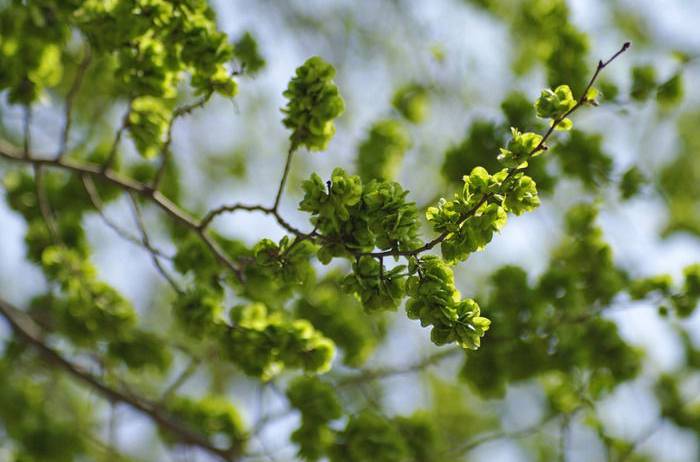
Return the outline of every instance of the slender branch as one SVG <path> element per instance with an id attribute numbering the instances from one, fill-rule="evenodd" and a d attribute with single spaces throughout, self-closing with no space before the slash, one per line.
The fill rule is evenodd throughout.
<path id="1" fill-rule="evenodd" d="M 170 433 L 183 443 L 198 447 L 226 461 L 236 461 L 240 456 L 240 447 L 234 447 L 223 449 L 214 445 L 204 436 L 192 430 L 175 419 L 160 407 L 144 398 L 139 397 L 108 386 L 92 374 L 81 367 L 69 361 L 42 341 L 40 328 L 23 312 L 0 297 L 0 313 L 8 322 L 19 338 L 39 351 L 48 364 L 61 370 L 97 392 L 111 402 L 122 403 L 147 416 L 157 425 Z"/>
<path id="2" fill-rule="evenodd" d="M 178 375 L 172 383 L 165 390 L 161 395 L 160 402 L 164 402 L 176 392 L 196 371 L 201 361 L 197 358 L 191 358 L 189 363 Z"/>
<path id="3" fill-rule="evenodd" d="M 34 156 L 25 157 L 14 147 L 0 139 L 0 157 L 13 161 L 57 168 L 103 180 L 116 186 L 126 192 L 132 192 L 152 202 L 177 222 L 195 232 L 207 246 L 212 253 L 221 264 L 232 272 L 240 281 L 244 280 L 242 271 L 200 227 L 198 221 L 169 200 L 166 196 L 144 184 L 122 175 L 110 169 L 105 169 L 101 166 L 89 163 L 77 162 L 66 158 L 56 159 L 38 158 Z"/>
<path id="4" fill-rule="evenodd" d="M 34 165 L 35 185 L 38 205 L 44 222 L 48 230 L 52 241 L 56 243 L 60 242 L 60 236 L 57 225 L 50 207 L 46 193 L 43 180 L 44 178 L 42 167 L 38 165 Z"/>
<path id="5" fill-rule="evenodd" d="M 630 47 L 630 42 L 625 42 L 621 48 L 610 58 L 606 61 L 599 61 L 597 68 L 585 89 L 575 105 L 564 114 L 553 121 L 551 125 L 535 148 L 529 153 L 528 157 L 532 156 L 538 152 L 547 149 L 546 143 L 557 127 L 569 116 L 582 106 L 590 102 L 587 98 L 589 92 L 602 70 L 620 55 Z M 417 249 L 399 252 L 392 250 L 381 252 L 377 252 L 361 253 L 360 255 L 379 257 L 400 255 L 401 256 L 413 256 L 431 249 L 445 240 L 452 232 L 445 231 L 438 236 Z M 473 216 L 478 210 L 491 196 L 485 195 L 479 203 L 465 214 L 457 225 L 460 226 L 467 220 Z M 504 180 L 504 182 L 523 169 L 517 168 L 512 168 Z"/>
<path id="6" fill-rule="evenodd" d="M 511 432 L 503 431 L 491 432 L 474 438 L 459 446 L 450 449 L 444 452 L 453 457 L 465 454 L 470 451 L 486 443 L 496 440 L 505 438 L 514 439 L 525 437 L 537 433 L 542 430 L 543 427 L 556 418 L 558 414 L 555 413 L 548 415 L 538 423 L 520 430 Z"/>
<path id="7" fill-rule="evenodd" d="M 98 192 L 92 179 L 92 178 L 86 175 L 82 175 L 81 177 L 84 187 L 93 206 L 98 214 L 107 226 L 123 239 L 124 239 L 136 245 L 143 247 L 143 243 L 142 240 L 132 234 L 127 230 L 123 228 L 108 217 L 104 211 L 104 207 Z M 173 260 L 172 256 L 166 254 L 162 251 L 152 246 L 150 250 L 159 257 L 168 260 Z"/>
<path id="8" fill-rule="evenodd" d="M 162 146 L 160 164 L 152 183 L 151 186 L 156 191 L 159 187 L 168 164 L 172 155 L 171 147 L 173 139 L 173 128 L 176 120 L 183 116 L 187 115 L 199 108 L 202 108 L 210 99 L 213 94 L 213 90 L 211 90 L 194 102 L 175 109 L 168 126 L 166 140 Z"/>
<path id="9" fill-rule="evenodd" d="M 113 164 L 116 159 L 119 145 L 124 131 L 128 128 L 129 122 L 129 116 L 131 112 L 132 104 L 131 99 L 128 104 L 126 112 L 123 116 L 121 124 L 116 133 L 115 138 L 113 142 L 109 152 L 107 158 L 101 168 L 102 171 L 105 172 L 112 167 Z"/>
<path id="10" fill-rule="evenodd" d="M 61 159 L 67 152 L 69 136 L 72 123 L 72 116 L 74 100 L 81 86 L 84 77 L 92 58 L 91 48 L 87 44 L 85 47 L 84 55 L 76 71 L 75 77 L 66 97 L 64 113 L 64 126 L 61 137 L 59 149 L 56 155 L 56 159 Z"/>
<path id="11" fill-rule="evenodd" d="M 407 366 L 396 368 L 390 368 L 368 369 L 362 371 L 358 374 L 350 375 L 339 378 L 335 383 L 336 387 L 342 387 L 361 384 L 390 377 L 412 373 L 419 372 L 431 366 L 438 364 L 444 360 L 457 355 L 462 354 L 464 350 L 460 348 L 453 348 L 449 349 L 444 349 L 432 354 L 413 364 Z"/>
<path id="12" fill-rule="evenodd" d="M 275 213 L 278 209 L 288 176 L 293 156 L 296 149 L 295 143 L 292 143 L 288 151 L 283 173 L 278 189 L 272 209 Z"/>
<path id="13" fill-rule="evenodd" d="M 28 158 L 30 153 L 31 145 L 31 130 L 32 112 L 30 106 L 24 106 L 23 125 L 23 149 L 22 154 L 24 158 Z"/>
<path id="14" fill-rule="evenodd" d="M 140 231 L 142 237 L 141 241 L 143 245 L 148 251 L 157 270 L 162 276 L 178 294 L 183 294 L 184 292 L 173 278 L 165 269 L 162 265 L 156 252 L 151 243 L 138 202 L 132 193 L 129 193 L 129 196 L 135 221 Z"/>
<path id="15" fill-rule="evenodd" d="M 270 214 L 274 213 L 272 209 L 259 205 L 249 205 L 238 203 L 237 204 L 227 205 L 223 205 L 208 212 L 202 219 L 199 224 L 200 229 L 206 229 L 215 218 L 224 213 L 229 213 L 241 210 L 251 212 L 258 211 L 266 214 Z"/>

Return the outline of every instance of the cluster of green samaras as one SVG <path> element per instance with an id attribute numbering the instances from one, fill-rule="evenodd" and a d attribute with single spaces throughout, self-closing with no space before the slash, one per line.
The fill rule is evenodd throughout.
<path id="1" fill-rule="evenodd" d="M 285 117 L 283 121 L 284 125 L 292 131 L 291 136 L 292 150 L 303 145 L 311 151 L 325 150 L 335 131 L 333 120 L 344 112 L 345 105 L 337 87 L 332 79 L 335 75 L 335 68 L 318 57 L 312 57 L 296 70 L 296 74 L 289 84 L 284 96 L 289 99 L 289 103 L 283 110 Z"/>
<path id="2" fill-rule="evenodd" d="M 238 90 L 229 63 L 235 57 L 247 72 L 256 72 L 264 62 L 257 52 L 257 46 L 248 33 L 236 44 L 229 43 L 227 35 L 217 29 L 213 11 L 206 0 L 186 0 L 174 2 L 164 0 L 70 1 L 54 2 L 13 2 L 0 13 L 4 41 L 0 47 L 0 89 L 8 89 L 10 102 L 29 105 L 40 97 L 44 88 L 51 88 L 61 82 L 65 57 L 64 44 L 70 41 L 71 35 L 76 29 L 87 38 L 95 55 L 114 60 L 115 76 L 119 83 L 115 91 L 130 101 L 130 113 L 125 123 L 140 153 L 147 158 L 157 155 L 173 115 L 173 108 L 179 85 L 185 75 L 190 75 L 189 83 L 195 92 L 207 97 L 214 93 L 232 98 Z"/>
<path id="3" fill-rule="evenodd" d="M 399 416 L 389 418 L 371 410 L 365 410 L 349 417 L 343 429 L 337 429 L 337 425 L 329 425 L 343 418 L 343 407 L 333 386 L 316 377 L 302 376 L 292 381 L 287 387 L 287 396 L 291 405 L 301 413 L 301 426 L 291 434 L 291 438 L 299 447 L 299 456 L 304 460 L 315 461 L 327 456 L 331 462 L 362 462 L 370 459 L 385 462 L 404 460 L 412 460 L 418 462 L 427 462 L 435 454 L 436 428 L 420 413 L 409 417 Z"/>

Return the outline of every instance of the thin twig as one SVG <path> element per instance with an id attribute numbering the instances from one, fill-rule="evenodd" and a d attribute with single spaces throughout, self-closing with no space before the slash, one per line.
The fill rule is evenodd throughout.
<path id="1" fill-rule="evenodd" d="M 35 187 L 39 209 L 52 241 L 55 243 L 60 243 L 60 234 L 49 203 L 44 185 L 44 173 L 41 166 L 35 164 L 33 166 L 35 178 Z"/>
<path id="2" fill-rule="evenodd" d="M 84 187 L 93 206 L 107 227 L 111 229 L 119 236 L 123 239 L 128 241 L 140 247 L 143 247 L 143 241 L 127 230 L 123 228 L 118 224 L 108 217 L 104 210 L 104 206 L 100 197 L 97 189 L 92 178 L 86 175 L 81 175 L 81 177 Z M 165 253 L 152 245 L 150 250 L 160 258 L 172 261 L 174 257 Z"/>
<path id="3" fill-rule="evenodd" d="M 643 444 L 650 438 L 660 429 L 664 422 L 664 418 L 662 416 L 656 420 L 637 437 L 622 454 L 618 457 L 618 462 L 623 462 L 627 460 L 636 452 L 639 447 Z"/>
<path id="4" fill-rule="evenodd" d="M 492 441 L 505 438 L 514 439 L 525 437 L 537 433 L 552 420 L 559 416 L 556 414 L 550 414 L 536 424 L 527 427 L 523 429 L 511 432 L 501 431 L 493 432 L 478 436 L 473 439 L 468 441 L 461 445 L 445 451 L 445 454 L 449 454 L 451 457 L 455 457 L 465 454 L 479 446 Z"/>
<path id="5" fill-rule="evenodd" d="M 23 149 L 22 154 L 24 158 L 30 158 L 31 140 L 31 132 L 32 112 L 31 107 L 27 105 L 28 106 L 24 106 L 23 127 Z"/>
<path id="6" fill-rule="evenodd" d="M 196 109 L 201 108 L 207 103 L 213 94 L 213 90 L 211 90 L 194 102 L 175 109 L 168 125 L 167 134 L 166 139 L 161 149 L 160 164 L 155 176 L 152 182 L 151 186 L 154 190 L 158 189 L 167 168 L 168 163 L 172 155 L 171 148 L 173 137 L 173 130 L 176 120 L 185 115 L 189 114 Z"/>
<path id="7" fill-rule="evenodd" d="M 452 348 L 448 349 L 443 349 L 432 354 L 413 364 L 404 367 L 390 368 L 366 369 L 357 374 L 344 376 L 338 379 L 335 383 L 335 387 L 342 387 L 360 384 L 390 377 L 412 373 L 419 372 L 431 366 L 438 364 L 444 360 L 465 352 L 460 348 Z"/>
<path id="8" fill-rule="evenodd" d="M 274 203 L 272 210 L 276 212 L 278 209 L 281 199 L 286 183 L 290 168 L 293 156 L 296 149 L 296 144 L 292 143 L 288 151 L 283 173 L 276 195 Z"/>
<path id="9" fill-rule="evenodd" d="M 160 402 L 165 402 L 190 378 L 197 371 L 200 361 L 198 358 L 191 358 L 189 363 L 178 375 L 172 383 L 172 384 L 167 387 L 161 395 Z"/>
<path id="10" fill-rule="evenodd" d="M 13 161 L 46 166 L 71 171 L 75 173 L 101 179 L 118 187 L 126 192 L 133 192 L 155 204 L 177 222 L 195 232 L 207 246 L 219 263 L 232 272 L 240 282 L 244 280 L 241 268 L 226 255 L 216 242 L 211 239 L 200 227 L 197 220 L 181 209 L 160 192 L 155 191 L 146 184 L 136 181 L 117 172 L 92 163 L 74 161 L 66 158 L 58 160 L 33 156 L 26 158 L 13 146 L 0 139 L 0 157 Z"/>
<path id="11" fill-rule="evenodd" d="M 132 104 L 131 99 L 128 104 L 124 115 L 123 115 L 121 124 L 117 131 L 109 152 L 107 158 L 103 164 L 101 169 L 104 173 L 111 168 L 116 159 L 119 145 L 124 131 L 128 128 L 129 122 L 129 117 L 131 112 Z"/>
<path id="12" fill-rule="evenodd" d="M 72 124 L 72 113 L 74 100 L 81 86 L 84 77 L 92 58 L 91 48 L 86 43 L 85 48 L 84 55 L 76 71 L 75 77 L 66 97 L 64 113 L 64 127 L 62 133 L 58 151 L 55 159 L 60 159 L 67 153 L 70 131 Z"/>
<path id="13" fill-rule="evenodd" d="M 141 241 L 143 245 L 148 251 L 157 270 L 170 285 L 178 294 L 184 293 L 172 276 L 168 274 L 168 273 L 162 265 L 156 252 L 151 243 L 137 199 L 134 197 L 133 193 L 129 193 L 129 196 L 135 221 L 140 231 L 142 237 Z"/>

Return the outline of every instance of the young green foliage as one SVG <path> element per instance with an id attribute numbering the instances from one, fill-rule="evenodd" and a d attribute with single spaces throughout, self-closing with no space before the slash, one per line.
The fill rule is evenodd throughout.
<path id="1" fill-rule="evenodd" d="M 345 105 L 337 87 L 332 79 L 335 75 L 335 69 L 321 58 L 316 56 L 309 59 L 297 69 L 284 94 L 288 101 L 287 105 L 282 111 L 285 115 L 282 123 L 291 130 L 290 138 L 292 145 L 292 149 L 305 145 L 310 151 L 318 151 L 325 150 L 335 131 L 334 119 L 344 113 Z"/>
<path id="2" fill-rule="evenodd" d="M 417 83 L 413 83 L 402 87 L 397 90 L 392 100 L 392 106 L 408 121 L 415 124 L 422 123 L 427 116 L 429 108 L 429 95 L 426 87 Z"/>
<path id="3" fill-rule="evenodd" d="M 373 179 L 382 180 L 393 180 L 404 156 L 410 145 L 410 138 L 405 128 L 398 121 L 387 119 L 376 122 L 371 128 L 368 136 L 359 147 L 357 160 L 358 166 L 358 172 L 363 181 L 368 181 Z"/>

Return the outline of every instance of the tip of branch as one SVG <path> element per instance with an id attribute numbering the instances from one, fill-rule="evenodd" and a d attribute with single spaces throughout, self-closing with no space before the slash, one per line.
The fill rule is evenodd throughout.
<path id="1" fill-rule="evenodd" d="M 622 47 L 623 50 L 626 50 L 631 46 L 631 42 L 628 41 L 624 43 Z"/>

